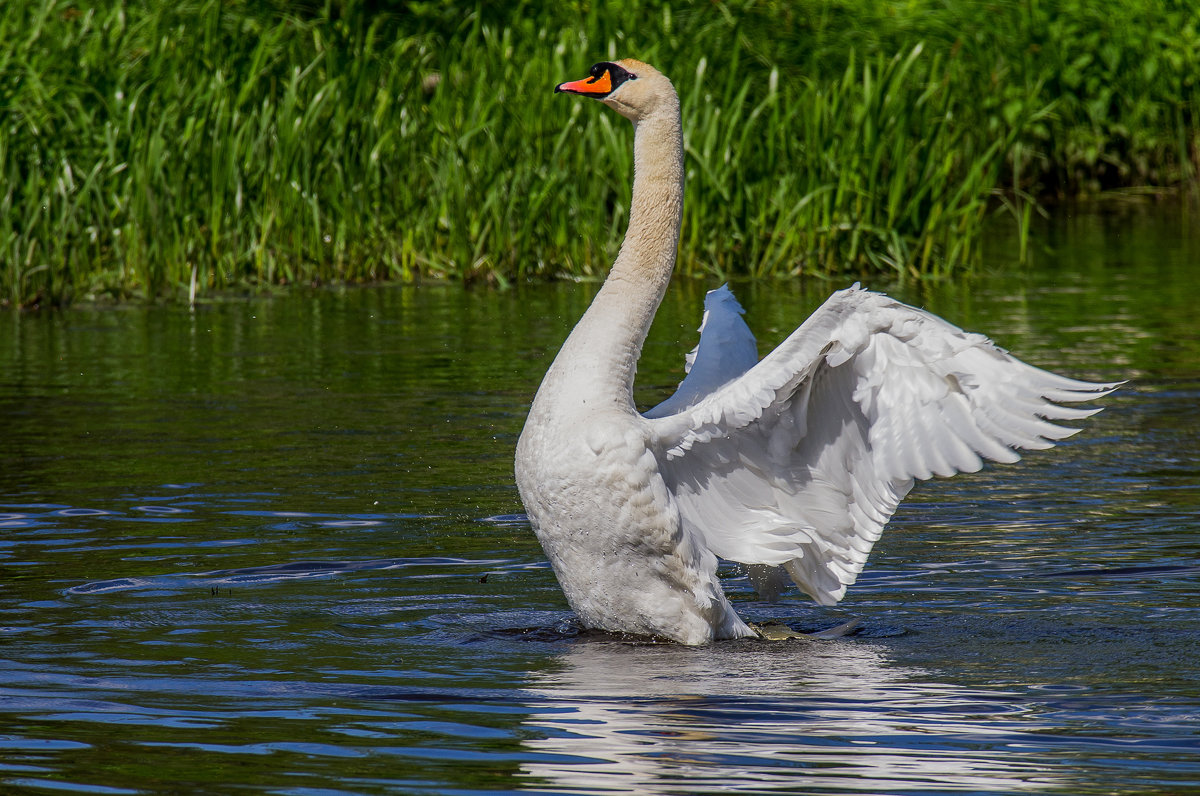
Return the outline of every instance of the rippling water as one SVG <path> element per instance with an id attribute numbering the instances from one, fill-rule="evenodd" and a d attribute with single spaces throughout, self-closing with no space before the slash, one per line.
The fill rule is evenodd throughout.
<path id="1" fill-rule="evenodd" d="M 334 291 L 180 308 L 92 308 L 0 318 L 0 792 L 258 792 L 286 794 L 544 792 L 1176 793 L 1200 789 L 1200 335 L 1196 330 L 1195 242 L 1161 219 L 1080 217 L 1044 231 L 1054 247 L 1028 272 L 927 286 L 873 284 L 995 338 L 1026 359 L 1084 378 L 1135 380 L 1065 445 L 1014 465 L 920 486 L 889 527 L 860 580 L 838 608 L 759 602 L 734 566 L 725 573 L 741 614 L 817 632 L 857 617 L 860 630 L 833 640 L 722 643 L 698 650 L 581 632 L 523 518 L 511 475 L 511 453 L 532 389 L 595 287 L 568 284 L 496 293 L 434 287 Z M 679 284 L 668 297 L 641 366 L 641 401 L 652 404 L 677 380 L 706 285 Z M 737 286 L 765 351 L 818 304 L 830 285 Z"/>

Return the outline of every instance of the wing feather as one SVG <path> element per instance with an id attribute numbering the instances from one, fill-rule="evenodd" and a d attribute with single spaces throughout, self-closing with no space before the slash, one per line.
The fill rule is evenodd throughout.
<path id="1" fill-rule="evenodd" d="M 679 412 L 693 405 L 719 387 L 753 367 L 758 360 L 756 340 L 742 317 L 744 311 L 726 284 L 706 294 L 705 309 L 700 328 L 700 342 L 686 357 L 685 366 L 686 375 L 674 394 L 665 401 L 646 412 L 644 416 L 652 418 Z"/>
<path id="2" fill-rule="evenodd" d="M 981 335 L 969 334 L 937 317 L 856 286 L 835 294 L 799 328 L 759 364 L 687 393 L 682 400 L 665 402 L 646 416 L 657 457 L 684 524 L 721 557 L 750 564 L 754 582 L 773 592 L 778 580 L 770 568 L 782 567 L 796 584 L 821 604 L 834 604 L 856 578 L 883 528 L 916 480 L 980 470 L 984 461 L 1017 462 L 1018 450 L 1047 448 L 1077 431 L 1051 421 L 1081 419 L 1099 411 L 1058 405 L 1103 397 L 1120 385 L 1088 383 L 1048 373 L 1019 361 Z M 697 362 L 704 356 L 704 327 Z"/>

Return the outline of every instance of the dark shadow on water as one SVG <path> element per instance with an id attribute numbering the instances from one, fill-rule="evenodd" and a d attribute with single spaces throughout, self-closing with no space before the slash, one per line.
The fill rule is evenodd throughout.
<path id="1" fill-rule="evenodd" d="M 1155 575 L 1175 575 L 1200 574 L 1200 564 L 1174 565 L 1083 568 L 1075 570 L 1048 572 L 1041 576 L 1051 578 L 1076 578 L 1083 579 L 1094 578 L 1099 579 L 1133 577 L 1134 578 Z"/>

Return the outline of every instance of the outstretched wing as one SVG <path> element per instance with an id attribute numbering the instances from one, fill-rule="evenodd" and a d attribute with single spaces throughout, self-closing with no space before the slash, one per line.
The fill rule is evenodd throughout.
<path id="1" fill-rule="evenodd" d="M 745 563 L 783 567 L 799 587 L 821 604 L 836 604 L 856 578 L 881 531 L 915 480 L 979 470 L 984 458 L 1005 462 L 1018 461 L 1017 449 L 1045 449 L 1076 431 L 1049 422 L 1087 417 L 1097 411 L 1058 405 L 1102 397 L 1119 385 L 1087 383 L 1058 376 L 1020 362 L 982 335 L 969 334 L 937 317 L 857 286 L 834 294 L 801 327 L 757 365 L 681 410 L 647 419 L 662 473 L 678 504 L 685 528 L 700 535 L 717 556 Z"/>

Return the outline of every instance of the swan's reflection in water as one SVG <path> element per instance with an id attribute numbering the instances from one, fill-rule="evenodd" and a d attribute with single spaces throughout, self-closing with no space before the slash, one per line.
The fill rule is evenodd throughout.
<path id="1" fill-rule="evenodd" d="M 1005 693 L 966 689 L 933 681 L 925 671 L 892 665 L 871 643 L 848 639 L 829 642 L 735 642 L 695 650 L 672 645 L 636 646 L 604 641 L 580 641 L 562 656 L 559 670 L 532 675 L 535 713 L 529 719 L 527 747 L 536 757 L 522 767 L 532 786 L 567 791 L 619 791 L 645 793 L 698 793 L 722 790 L 807 790 L 823 792 L 1028 792 L 1064 789 L 1068 772 L 1036 757 L 1038 724 L 1016 697 Z"/>

